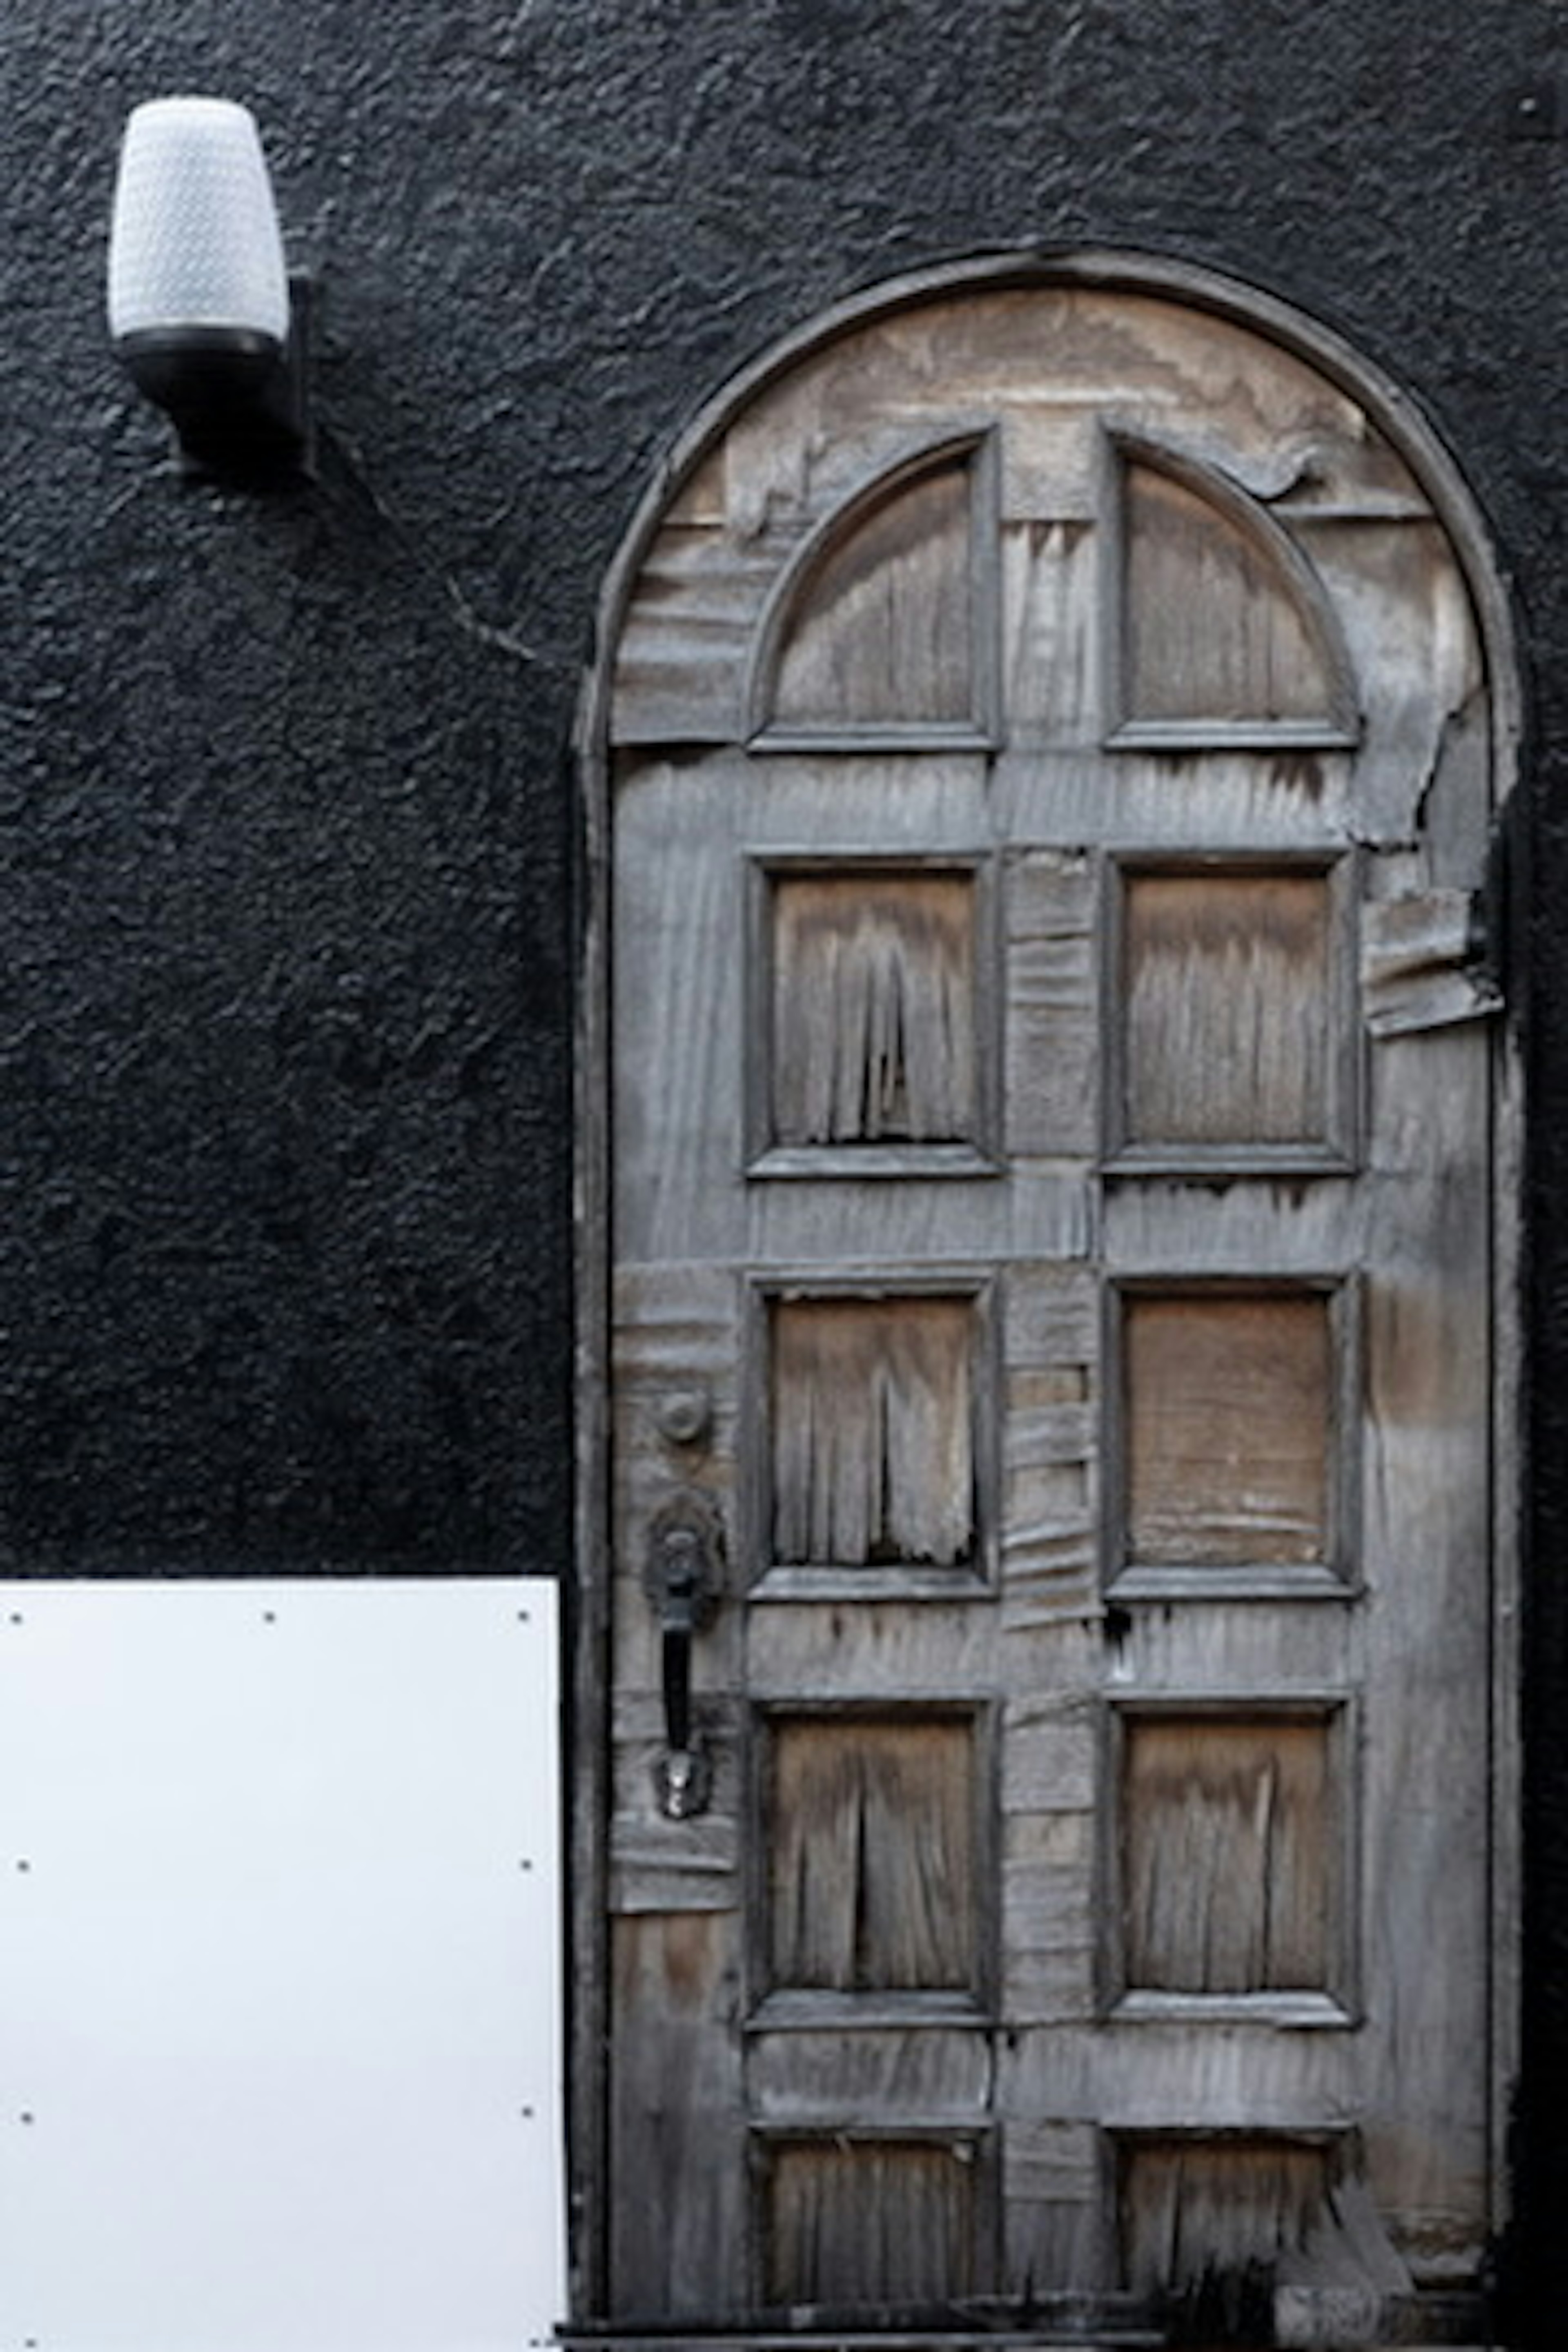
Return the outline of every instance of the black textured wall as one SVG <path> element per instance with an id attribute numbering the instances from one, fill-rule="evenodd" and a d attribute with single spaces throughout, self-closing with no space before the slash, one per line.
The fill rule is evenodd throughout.
<path id="1" fill-rule="evenodd" d="M 571 726 L 599 581 L 657 452 L 728 372 L 847 289 L 945 256 L 1036 243 L 1122 243 L 1179 253 L 1278 291 L 1341 330 L 1426 406 L 1470 476 L 1518 590 L 1531 703 L 1520 982 L 1533 982 L 1531 1336 L 1537 1465 L 1530 1507 L 1531 1973 L 1525 2199 L 1545 2280 L 1568 2163 L 1555 2114 L 1568 2022 L 1568 1255 L 1557 1207 L 1568 1143 L 1565 767 L 1568 763 L 1568 21 L 1558 0 L 7 0 L 1 62 L 6 562 L 0 593 L 0 1566 L 52 1573 L 564 1570 L 570 1540 Z M 321 484 L 268 501 L 183 483 L 103 349 L 101 239 L 119 124 L 135 100 L 185 88 L 244 98 L 265 124 L 293 252 L 325 285 Z"/>

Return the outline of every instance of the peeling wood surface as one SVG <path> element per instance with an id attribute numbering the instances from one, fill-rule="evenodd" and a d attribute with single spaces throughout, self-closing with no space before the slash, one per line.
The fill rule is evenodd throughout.
<path id="1" fill-rule="evenodd" d="M 770 1727 L 771 1774 L 763 1820 L 767 1844 L 767 1939 L 773 1988 L 815 1988 L 838 1992 L 954 1990 L 979 1993 L 980 1891 L 975 1852 L 976 1795 L 973 1727 L 967 1723 L 910 1717 L 899 1721 L 775 1718 Z"/>
<path id="2" fill-rule="evenodd" d="M 1134 721 L 1205 722 L 1218 729 L 1232 723 L 1315 722 L 1329 731 L 1344 727 L 1347 715 L 1326 609 L 1310 599 L 1305 565 L 1286 568 L 1289 541 L 1258 508 L 1255 526 L 1247 530 L 1195 486 L 1150 464 L 1127 464 L 1122 484 L 1123 557 L 1121 600 L 1126 718 Z"/>
<path id="3" fill-rule="evenodd" d="M 780 2143 L 768 2151 L 765 2201 L 765 2301 L 773 2305 L 932 2305 L 972 2294 L 978 2281 L 974 2149 L 972 2144 L 881 2139 L 859 2142 L 839 2139 Z"/>
<path id="4" fill-rule="evenodd" d="M 763 689 L 763 719 L 788 732 L 850 726 L 976 723 L 971 563 L 971 467 L 964 459 L 901 483 L 866 514 L 854 513 L 847 528 L 817 555 L 796 588 L 781 628 L 774 677 Z"/>
<path id="5" fill-rule="evenodd" d="M 1082 854 L 1018 853 L 1009 862 L 1006 881 L 1006 1039 L 1005 1130 L 1007 1150 L 1016 1158 L 1086 1158 L 1096 1150 L 1100 1129 L 1099 1073 L 1102 1045 L 1097 998 L 1095 872 Z"/>
<path id="6" fill-rule="evenodd" d="M 812 2124 L 838 2128 L 847 2114 L 913 2115 L 966 2124 L 986 2110 L 992 2092 L 993 2059 L 989 2035 L 972 2022 L 961 2029 L 934 2019 L 921 2031 L 866 2031 L 863 2025 L 828 2024 L 796 2014 L 787 2030 L 769 2032 L 764 2021 L 755 2022 L 746 2040 L 746 2085 L 753 2111 L 765 2126 Z M 778 2004 L 769 2002 L 762 2021 L 776 2013 Z"/>
<path id="7" fill-rule="evenodd" d="M 1198 1718 L 1129 1720 L 1124 1730 L 1121 1833 L 1126 1982 L 1131 1987 L 1198 1995 L 1333 1989 L 1338 1971 L 1340 1863 L 1326 1724 Z"/>
<path id="8" fill-rule="evenodd" d="M 1345 1045 L 1331 964 L 1333 932 L 1328 877 L 1285 870 L 1198 874 L 1129 872 L 1122 880 L 1121 991 L 1124 1087 L 1120 1140 L 1136 1148 L 1300 1146 L 1331 1150 L 1342 1141 L 1332 1076 Z"/>
<path id="9" fill-rule="evenodd" d="M 610 2160 L 617 2177 L 636 2181 L 636 2192 L 616 2197 L 610 2207 L 612 2270 L 626 2308 L 684 2316 L 743 2305 L 747 2288 L 742 2254 L 746 2240 L 744 2149 L 737 2131 L 739 2054 L 714 2022 L 733 2010 L 734 1922 L 726 1916 L 672 1915 L 619 1919 L 614 1930 L 612 2031 L 618 2059 L 611 2076 Z"/>
<path id="10" fill-rule="evenodd" d="M 977 1116 L 974 885 L 968 876 L 841 872 L 774 877 L 772 908 L 771 1142 L 796 1146 L 973 1140 Z"/>
<path id="11" fill-rule="evenodd" d="M 1363 978 L 1368 1027 L 1374 1036 L 1390 1036 L 1493 1016 L 1503 1009 L 1497 980 L 1482 964 L 1482 942 L 1477 938 L 1478 905 L 1474 891 L 1435 889 L 1385 900 L 1370 910 L 1363 937 Z"/>
<path id="12" fill-rule="evenodd" d="M 974 1431 L 975 1310 L 972 1299 L 924 1298 L 778 1300 L 771 1311 L 772 1556 L 779 1564 L 863 1566 L 900 1562 L 950 1569 L 973 1559 L 976 1538 Z"/>
<path id="13" fill-rule="evenodd" d="M 614 1546 L 608 1894 L 616 1960 L 612 2115 L 618 2182 L 614 2294 L 622 2312 L 694 2318 L 776 2298 L 859 2309 L 1162 2284 L 1210 2321 L 1259 2296 L 1288 2341 L 1377 2340 L 1474 2275 L 1489 2227 L 1487 1865 L 1490 998 L 1469 934 L 1489 839 L 1485 681 L 1459 566 L 1403 465 L 1349 395 L 1242 328 L 1160 302 L 1058 289 L 921 309 L 848 334 L 762 394 L 673 509 L 635 592 L 616 677 Z M 726 1526 L 725 1594 L 693 1648 L 692 1714 L 714 1769 L 710 1810 L 671 1822 L 654 1796 L 663 1734 L 658 1629 L 642 1579 L 647 1526 L 679 1494 L 703 1496 Z M 771 745 L 746 749 L 762 677 L 777 680 Z M 1111 442 L 1145 447 L 1119 520 Z M 971 462 L 918 463 L 963 438 L 986 445 L 984 496 Z M 997 731 L 986 751 L 952 740 L 979 714 Z"/>
<path id="14" fill-rule="evenodd" d="M 919 324 L 889 320 L 848 338 L 763 394 L 657 538 L 634 596 L 617 661 L 615 734 L 619 741 L 739 740 L 743 733 L 744 668 L 773 581 L 825 523 L 893 468 L 966 428 L 999 426 L 1003 509 L 1010 523 L 1051 527 L 1092 522 L 1104 498 L 1100 419 L 1111 404 L 1121 422 L 1142 412 L 1165 444 L 1200 460 L 1214 457 L 1248 491 L 1292 487 L 1272 501 L 1280 524 L 1299 538 L 1419 530 L 1427 509 L 1407 472 L 1357 405 L 1242 327 L 1190 319 L 1175 304 L 1062 289 L 984 296 Z M 1077 667 L 1087 631 L 1075 622 L 1055 635 Z M 1082 700 L 1065 691 L 1048 698 L 1065 725 Z M 1025 699 L 1036 712 L 1048 708 L 1043 677 Z"/>
<path id="15" fill-rule="evenodd" d="M 1122 2151 L 1121 2222 L 1124 2281 L 1139 2288 L 1187 2287 L 1209 2276 L 1242 2276 L 1251 2270 L 1271 2274 L 1284 2257 L 1300 2253 L 1325 2210 L 1332 2171 L 1328 2147 L 1261 2138 L 1231 2146 L 1205 2147 L 1182 2140 L 1129 2144 Z"/>

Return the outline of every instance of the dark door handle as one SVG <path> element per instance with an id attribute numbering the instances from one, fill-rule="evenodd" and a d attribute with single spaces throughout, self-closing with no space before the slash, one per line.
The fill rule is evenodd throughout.
<path id="1" fill-rule="evenodd" d="M 696 1629 L 697 1589 L 693 1568 L 681 1560 L 672 1560 L 668 1569 L 661 1615 L 662 1679 L 667 1743 L 672 1751 L 686 1752 L 690 1748 L 690 1665 L 692 1639 Z"/>
<path id="2" fill-rule="evenodd" d="M 722 1553 L 721 1524 L 705 1499 L 681 1496 L 660 1511 L 651 1529 L 646 1585 L 659 1619 L 666 1746 L 653 1770 L 660 1810 L 670 1819 L 687 1819 L 705 1811 L 711 1796 L 711 1766 L 704 1747 L 693 1730 L 691 1699 L 691 1658 L 693 1637 L 713 1614 L 721 1590 Z"/>

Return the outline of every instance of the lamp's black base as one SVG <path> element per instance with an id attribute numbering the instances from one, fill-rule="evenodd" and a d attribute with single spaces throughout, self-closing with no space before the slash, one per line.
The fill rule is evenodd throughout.
<path id="1" fill-rule="evenodd" d="M 194 326 L 144 331 L 118 339 L 115 351 L 140 390 L 172 418 L 187 471 L 247 488 L 276 485 L 310 474 L 311 451 L 306 398 L 310 304 L 305 281 L 290 282 L 291 324 L 288 344 L 281 346 L 267 335 L 245 329 Z"/>

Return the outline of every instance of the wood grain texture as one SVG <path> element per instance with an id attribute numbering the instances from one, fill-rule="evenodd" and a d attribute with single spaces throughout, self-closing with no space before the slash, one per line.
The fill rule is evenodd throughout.
<path id="1" fill-rule="evenodd" d="M 1041 483 L 1038 493 L 1053 511 L 1053 519 L 1005 525 L 1001 537 L 1002 596 L 1006 633 L 1003 651 L 1009 739 L 1018 744 L 1093 743 L 1100 733 L 1105 630 L 1098 570 L 1102 539 L 1089 519 L 1060 520 L 1054 511 L 1067 500 L 1061 485 L 1052 492 Z"/>
<path id="2" fill-rule="evenodd" d="M 827 545 L 813 551 L 802 576 L 789 584 L 790 602 L 777 631 L 774 675 L 763 684 L 758 712 L 761 722 L 790 734 L 859 727 L 976 724 L 971 524 L 972 466 L 963 457 L 900 481 L 889 492 L 856 505 Z"/>
<path id="3" fill-rule="evenodd" d="M 614 2200 L 609 2215 L 611 2274 L 620 2307 L 688 2316 L 741 2307 L 745 2299 L 745 2156 L 741 2132 L 739 2048 L 713 2025 L 733 2009 L 738 1964 L 738 1923 L 732 1916 L 678 1914 L 618 1919 L 614 1929 L 611 2028 L 617 2059 L 611 2076 L 610 2153 L 616 2178 L 637 2187 Z"/>
<path id="4" fill-rule="evenodd" d="M 1373 1036 L 1391 1036 L 1494 1016 L 1503 1009 L 1497 977 L 1484 961 L 1485 943 L 1479 935 L 1480 908 L 1473 891 L 1434 890 L 1408 893 L 1370 908 L 1363 931 L 1363 984 L 1368 1028 Z"/>
<path id="5" fill-rule="evenodd" d="M 757 614 L 792 542 L 773 537 L 749 541 L 718 528 L 710 516 L 694 523 L 670 520 L 659 533 L 644 566 L 622 635 L 616 668 L 614 731 L 616 741 L 658 744 L 693 740 L 737 741 L 746 733 L 745 685 Z"/>
<path id="6" fill-rule="evenodd" d="M 1328 1297 L 1321 1294 L 1281 1290 L 1128 1294 L 1122 1301 L 1122 1333 L 1126 1427 L 1126 1549 L 1131 1562 L 1212 1567 L 1325 1562 L 1331 1553 L 1330 1497 L 1334 1389 Z"/>
<path id="7" fill-rule="evenodd" d="M 827 2140 L 781 2141 L 768 2149 L 765 2189 L 766 2300 L 773 2305 L 820 2305 L 843 2310 L 859 2305 L 931 2305 L 973 2292 L 978 2284 L 975 2147 L 971 2141 L 940 2142 L 893 2138 L 858 2141 L 841 2137 Z"/>
<path id="8" fill-rule="evenodd" d="M 973 1727 L 966 1721 L 906 1716 L 901 1720 L 773 1719 L 770 1727 L 771 1769 L 764 1813 L 770 1979 L 774 1987 L 852 1992 L 978 1990 L 979 1956 L 975 1764 Z"/>
<path id="9" fill-rule="evenodd" d="M 1049 2279 L 1057 2291 L 1072 2296 L 1104 2293 L 1108 2281 L 1100 2210 L 1104 2168 L 1100 2134 L 1082 2123 L 1025 2112 L 1009 2117 L 1004 2147 L 1004 2274 L 1008 2280 Z"/>
<path id="10" fill-rule="evenodd" d="M 1083 856 L 1029 851 L 1008 861 L 1005 898 L 1006 988 L 1005 1138 L 1008 1150 L 1020 1157 L 1087 1157 L 1097 1149 L 1102 1038 L 1099 1021 L 1095 878 L 1090 861 Z"/>
<path id="11" fill-rule="evenodd" d="M 1122 876 L 1121 984 L 1122 1100 L 1115 1144 L 1165 1151 L 1293 1144 L 1327 1151 L 1340 1141 L 1334 1080 L 1336 1059 L 1343 1054 L 1331 966 L 1333 934 L 1329 881 L 1321 872 L 1235 870 L 1195 873 L 1128 871 Z"/>
<path id="12" fill-rule="evenodd" d="M 1170 1721 L 1132 1717 L 1123 1724 L 1121 1851 L 1125 1973 L 1128 1987 L 1199 1995 L 1331 1989 L 1336 1975 L 1340 1872 L 1326 1725 L 1194 1717 Z"/>
<path id="13" fill-rule="evenodd" d="M 1260 2137 L 1206 2146 L 1186 2139 L 1129 2141 L 1121 2150 L 1120 2222 L 1122 2280 L 1134 2289 L 1182 2290 L 1207 2278 L 1240 2282 L 1259 2272 L 1268 2294 L 1280 2260 L 1301 2250 L 1324 2211 L 1331 2181 L 1331 2150 L 1324 2146 Z"/>
<path id="14" fill-rule="evenodd" d="M 839 2020 L 835 2025 L 812 2024 L 798 2003 L 785 2030 L 768 2030 L 781 2004 L 771 2000 L 751 2021 L 746 2050 L 746 2089 L 752 2111 L 766 2126 L 807 2123 L 841 2128 L 847 2120 L 943 2119 L 978 2126 L 988 2116 L 993 2091 L 994 2063 L 989 2035 L 973 2021 L 957 2029 L 927 2017 L 867 2031 Z"/>
<path id="15" fill-rule="evenodd" d="M 889 872 L 874 867 L 859 872 L 774 876 L 772 889 L 771 1143 L 791 1146 L 956 1142 L 975 1139 L 978 1111 L 975 893 L 971 875 Z"/>
<path id="16" fill-rule="evenodd" d="M 976 1494 L 973 1428 L 975 1308 L 971 1298 L 777 1299 L 770 1315 L 770 1365 L 773 1558 L 781 1564 L 857 1566 L 903 1563 L 953 1569 L 973 1559 L 976 1542 Z"/>
<path id="17" fill-rule="evenodd" d="M 1130 722 L 1229 724 L 1302 722 L 1331 731 L 1342 729 L 1348 716 L 1327 614 L 1279 526 L 1215 474 L 1205 494 L 1194 468 L 1183 479 L 1163 467 L 1135 461 L 1125 464 L 1122 479 L 1123 570 L 1121 608 L 1123 712 Z"/>
<path id="18" fill-rule="evenodd" d="M 1382 848 L 1422 846 L 1433 881 L 1445 886 L 1480 870 L 1485 853 L 1476 827 L 1484 829 L 1489 800 L 1485 723 L 1477 726 L 1488 704 L 1472 608 L 1451 549 L 1431 518 L 1325 519 L 1309 523 L 1304 516 L 1293 524 L 1342 620 L 1357 672 L 1363 721 L 1355 767 L 1354 837 Z"/>
<path id="19" fill-rule="evenodd" d="M 989 425 L 999 446 L 1015 723 L 1057 740 L 1083 740 L 1089 686 L 1101 667 L 1091 645 L 1093 596 L 1070 590 L 1065 626 L 1058 569 L 1065 530 L 1091 562 L 1105 497 L 1100 421 L 1109 401 L 1121 421 L 1142 415 L 1176 448 L 1211 459 L 1242 492 L 1270 509 L 1300 545 L 1423 536 L 1443 549 L 1416 484 L 1353 400 L 1325 393 L 1310 373 L 1242 327 L 1184 318 L 1179 306 L 1152 299 L 1124 305 L 1078 289 L 987 296 L 969 317 L 957 305 L 918 331 L 881 320 L 762 395 L 672 504 L 636 584 L 616 663 L 616 739 L 624 742 L 742 740 L 750 648 L 770 591 L 804 545 L 886 475 L 930 448 Z M 1422 590 L 1384 562 L 1382 593 L 1399 587 L 1412 608 L 1411 644 L 1432 615 L 1414 609 Z"/>

